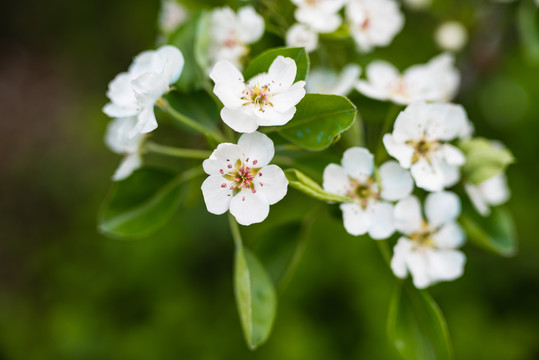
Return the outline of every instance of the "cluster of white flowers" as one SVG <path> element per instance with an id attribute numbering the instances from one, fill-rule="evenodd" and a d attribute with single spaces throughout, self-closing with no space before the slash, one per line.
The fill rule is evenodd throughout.
<path id="1" fill-rule="evenodd" d="M 139 153 L 141 143 L 143 138 L 142 134 L 149 133 L 158 127 L 154 112 L 154 107 L 160 99 L 180 77 L 184 63 L 183 55 L 176 47 L 165 45 L 154 51 L 145 51 L 135 57 L 127 72 L 119 73 L 109 84 L 107 94 L 110 101 L 103 109 L 104 113 L 110 117 L 115 118 L 108 128 L 106 136 L 106 144 L 115 152 L 126 155 L 123 161 L 114 176 L 114 180 L 121 180 L 130 175 L 132 171 L 139 167 L 141 163 Z"/>
<path id="2" fill-rule="evenodd" d="M 319 38 L 318 34 L 335 32 L 344 21 L 338 13 L 345 6 L 346 25 L 360 52 L 370 52 L 375 48 L 389 45 L 393 39 L 401 30 L 404 24 L 404 17 L 400 11 L 398 3 L 394 0 L 290 0 L 297 6 L 295 17 L 298 22 L 289 28 L 286 37 L 287 46 L 298 46 L 305 47 L 308 52 L 314 51 L 318 46 Z"/>
<path id="3" fill-rule="evenodd" d="M 248 45 L 258 41 L 264 33 L 265 24 L 263 19 L 250 5 L 239 9 L 237 13 L 228 7 L 219 8 L 212 11 L 210 15 L 210 25 L 208 57 L 209 71 L 219 61 L 226 60 L 232 63 L 241 70 L 243 62 L 243 58 L 248 54 L 249 50 Z"/>

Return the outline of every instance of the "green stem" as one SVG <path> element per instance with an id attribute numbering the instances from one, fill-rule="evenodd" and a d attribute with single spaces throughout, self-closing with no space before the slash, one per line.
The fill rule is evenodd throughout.
<path id="1" fill-rule="evenodd" d="M 168 146 L 160 145 L 152 142 L 148 142 L 144 145 L 146 149 L 151 152 L 170 156 L 182 158 L 199 159 L 206 159 L 210 157 L 211 151 L 204 150 L 190 149 L 179 148 Z"/>
<path id="2" fill-rule="evenodd" d="M 277 289 L 279 293 L 282 293 L 288 284 L 291 280 L 304 254 L 308 241 L 310 237 L 310 232 L 312 225 L 318 216 L 320 211 L 325 204 L 322 204 L 306 215 L 302 222 L 302 226 L 301 231 L 299 235 L 298 243 L 295 249 L 291 259 L 285 272 L 278 284 Z"/>
<path id="3" fill-rule="evenodd" d="M 387 156 L 384 145 L 382 140 L 384 135 L 390 131 L 393 125 L 397 115 L 400 111 L 401 107 L 392 103 L 385 119 L 381 130 L 378 144 L 375 155 L 376 163 L 379 164 L 386 160 Z"/>
<path id="4" fill-rule="evenodd" d="M 161 98 L 161 100 L 158 105 L 166 112 L 176 120 L 187 127 L 191 129 L 201 133 L 214 140 L 218 143 L 226 142 L 226 140 L 220 132 L 216 130 L 212 130 L 208 128 L 202 124 L 194 120 L 175 110 L 166 99 Z"/>
<path id="5" fill-rule="evenodd" d="M 391 254 L 387 240 L 374 240 L 376 243 L 381 253 L 384 260 L 388 266 L 391 266 Z"/>
<path id="6" fill-rule="evenodd" d="M 238 224 L 232 214 L 228 214 L 229 219 L 229 223 L 231 232 L 236 248 L 238 249 L 242 248 L 242 239 L 240 231 Z"/>

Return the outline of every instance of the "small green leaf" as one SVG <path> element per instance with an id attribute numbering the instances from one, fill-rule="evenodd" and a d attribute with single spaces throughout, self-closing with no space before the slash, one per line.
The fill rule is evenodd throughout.
<path id="1" fill-rule="evenodd" d="M 246 341 L 250 349 L 253 350 L 264 343 L 268 338 L 271 332 L 276 312 L 277 300 L 273 283 L 260 262 L 253 253 L 241 246 L 236 247 L 235 262 L 235 295 L 241 322 Z"/>
<path id="2" fill-rule="evenodd" d="M 448 360 L 453 358 L 449 334 L 444 317 L 438 306 L 427 291 L 417 289 L 408 281 L 404 282 L 399 281 L 390 306 L 388 320 L 388 332 L 389 338 L 402 358 L 406 360 Z"/>
<path id="3" fill-rule="evenodd" d="M 503 146 L 487 139 L 478 137 L 460 142 L 459 147 L 465 154 L 466 158 L 466 162 L 462 168 L 462 171 L 467 180 L 474 184 L 478 184 L 495 176 L 505 172 L 507 166 L 514 162 L 514 158 L 511 152 Z"/>
<path id="4" fill-rule="evenodd" d="M 464 213 L 461 217 L 461 223 L 466 231 L 467 239 L 478 246 L 502 256 L 512 256 L 516 253 L 518 245 L 518 241 L 514 222 L 510 212 L 506 207 L 501 206 L 492 208 L 490 216 L 485 218 L 480 215 L 470 207 L 464 207 Z"/>
<path id="5" fill-rule="evenodd" d="M 204 25 L 207 21 L 205 12 L 201 12 L 198 16 L 193 17 L 180 26 L 169 38 L 169 43 L 179 48 L 184 56 L 185 63 L 180 77 L 176 85 L 179 90 L 186 92 L 195 89 L 201 89 L 207 77 L 203 69 L 200 65 L 201 53 L 199 42 L 204 31 Z"/>
<path id="6" fill-rule="evenodd" d="M 307 94 L 296 107 L 296 112 L 293 119 L 285 125 L 279 129 L 279 133 L 285 138 L 295 144 L 303 148 L 310 150 L 321 150 L 327 148 L 339 134 L 347 130 L 353 123 L 355 119 L 357 111 L 356 107 L 346 97 L 335 95 Z"/>
<path id="7" fill-rule="evenodd" d="M 147 168 L 143 168 L 136 171 L 127 179 L 114 183 L 100 211 L 98 218 L 98 225 L 101 232 L 111 237 L 132 239 L 147 236 L 164 226 L 172 216 L 180 201 L 181 190 L 180 186 L 183 180 L 180 176 L 167 171 Z"/>
<path id="8" fill-rule="evenodd" d="M 342 196 L 326 192 L 320 185 L 310 178 L 298 170 L 294 169 L 286 169 L 285 173 L 290 185 L 300 191 L 310 196 L 319 200 L 331 202 L 348 202 L 351 200 Z"/>
<path id="9" fill-rule="evenodd" d="M 267 73 L 270 66 L 278 56 L 282 56 L 291 58 L 296 62 L 297 70 L 295 81 L 305 80 L 309 70 L 309 59 L 304 47 L 299 48 L 278 48 L 269 50 L 256 57 L 247 67 L 243 73 L 245 80 L 248 80 L 260 73 Z"/>
<path id="10" fill-rule="evenodd" d="M 216 127 L 220 120 L 219 109 L 211 97 L 204 91 L 197 91 L 186 94 L 175 91 L 173 91 L 164 96 L 165 98 L 175 110 L 198 122 L 204 124 L 207 128 L 212 129 Z"/>

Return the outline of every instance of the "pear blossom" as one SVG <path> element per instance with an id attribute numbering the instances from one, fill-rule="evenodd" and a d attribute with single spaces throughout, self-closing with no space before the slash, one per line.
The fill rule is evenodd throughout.
<path id="1" fill-rule="evenodd" d="M 346 1 L 344 0 L 291 0 L 298 7 L 295 11 L 295 17 L 297 21 L 309 26 L 310 28 L 318 33 L 329 33 L 334 31 L 342 24 L 342 18 L 338 15 L 339 10 L 343 7 Z"/>
<path id="2" fill-rule="evenodd" d="M 208 159 L 203 162 L 204 171 L 210 176 L 202 183 L 202 190 L 205 203 L 209 212 L 217 215 L 222 214 L 229 210 L 239 224 L 246 225 L 262 222 L 269 215 L 269 206 L 278 202 L 286 195 L 288 183 L 284 173 L 277 165 L 268 165 L 274 155 L 274 145 L 271 139 L 264 134 L 258 132 L 243 134 L 237 144 L 221 143 Z"/>
<path id="3" fill-rule="evenodd" d="M 476 185 L 469 183 L 465 183 L 465 189 L 472 203 L 478 212 L 483 216 L 488 216 L 490 213 L 490 206 L 497 206 L 506 202 L 510 197 L 510 189 L 508 188 L 506 174 L 499 174 Z"/>
<path id="4" fill-rule="evenodd" d="M 340 75 L 329 69 L 319 67 L 311 70 L 306 85 L 306 89 L 308 93 L 332 94 L 346 96 L 355 86 L 361 73 L 361 68 L 355 64 L 347 64 L 342 70 Z"/>
<path id="5" fill-rule="evenodd" d="M 389 45 L 393 39 L 401 30 L 404 24 L 404 17 L 399 8 L 399 4 L 394 0 L 350 0 L 346 7 L 346 16 L 349 29 L 354 40 L 362 52 L 368 52 L 372 51 L 374 47 L 381 47 Z"/>
<path id="6" fill-rule="evenodd" d="M 212 11 L 210 17 L 210 31 L 208 56 L 209 70 L 216 63 L 221 60 L 227 60 L 232 63 L 238 68 L 242 68 L 242 60 L 249 51 L 248 45 L 258 41 L 263 35 L 265 26 L 263 18 L 250 6 L 246 6 L 239 9 L 236 14 L 230 7 L 219 8 Z"/>
<path id="7" fill-rule="evenodd" d="M 170 85 L 177 81 L 183 69 L 184 61 L 182 53 L 175 46 L 165 45 L 154 51 L 145 51 L 135 57 L 127 72 L 118 74 L 109 84 L 107 94 L 111 101 L 103 107 L 103 112 L 113 118 L 134 117 L 138 120 L 128 136 L 135 137 L 141 133 L 148 133 L 158 127 L 154 112 L 154 107 L 163 94 L 169 91 Z"/>
<path id="8" fill-rule="evenodd" d="M 439 191 L 456 183 L 460 178 L 460 168 L 465 162 L 465 156 L 458 148 L 450 144 L 449 141 L 456 139 L 469 127 L 466 113 L 462 106 L 448 103 L 434 103 L 416 102 L 409 105 L 405 110 L 400 113 L 395 122 L 392 134 L 384 134 L 383 141 L 388 153 L 399 161 L 402 167 L 410 170 L 417 186 L 429 191 Z"/>
<path id="9" fill-rule="evenodd" d="M 341 162 L 342 166 L 335 164 L 330 164 L 325 168 L 323 176 L 323 188 L 328 192 L 349 198 L 350 202 L 341 204 L 340 207 L 343 213 L 343 220 L 346 231 L 352 235 L 362 235 L 368 233 L 372 239 L 383 239 L 389 237 L 395 230 L 393 218 L 393 206 L 390 202 L 404 198 L 410 194 L 413 188 L 413 182 L 409 172 L 405 170 L 394 161 L 389 161 L 381 165 L 379 169 L 380 183 L 376 181 L 374 175 L 374 157 L 366 148 L 352 147 L 345 151 Z"/>
<path id="10" fill-rule="evenodd" d="M 139 168 L 142 164 L 140 153 L 141 145 L 146 135 L 138 133 L 133 138 L 130 135 L 138 120 L 134 115 L 129 117 L 117 118 L 110 121 L 108 125 L 105 137 L 105 142 L 112 151 L 118 154 L 124 155 L 123 159 L 113 176 L 113 180 L 116 181 L 122 180 L 130 176 L 133 171 Z"/>
<path id="11" fill-rule="evenodd" d="M 187 11 L 185 7 L 176 0 L 162 0 L 158 19 L 159 29 L 165 34 L 170 34 L 180 26 L 187 18 Z"/>
<path id="12" fill-rule="evenodd" d="M 223 121 L 235 131 L 243 133 L 252 133 L 260 126 L 278 126 L 286 124 L 295 114 L 296 106 L 305 94 L 305 81 L 294 82 L 296 76 L 297 68 L 295 61 L 289 57 L 278 56 L 269 67 L 268 73 L 260 73 L 246 82 L 240 71 L 231 63 L 225 60 L 218 62 L 210 73 L 210 77 L 215 83 L 214 92 L 224 105 L 220 113 Z"/>
<path id="13" fill-rule="evenodd" d="M 402 76 L 394 66 L 387 62 L 379 60 L 371 62 L 366 69 L 367 81 L 361 79 L 356 86 L 357 90 L 363 94 L 369 97 L 380 100 L 390 100 L 395 103 L 400 104 L 409 104 L 415 101 L 450 101 L 456 95 L 460 81 L 460 75 L 454 64 L 454 58 L 452 54 L 444 53 L 430 60 L 427 64 L 413 66 L 404 71 Z"/>
<path id="14" fill-rule="evenodd" d="M 448 21 L 441 24 L 437 29 L 435 33 L 435 39 L 439 47 L 444 50 L 456 52 L 461 50 L 466 44 L 468 39 L 468 34 L 466 29 L 463 24 L 457 21 Z"/>
<path id="15" fill-rule="evenodd" d="M 394 252 L 391 262 L 391 267 L 395 275 L 400 278 L 405 278 L 410 271 L 414 285 L 418 288 L 425 288 L 437 282 L 453 280 L 463 275 L 463 270 L 466 259 L 465 255 L 457 249 L 465 242 L 465 234 L 461 227 L 457 224 L 456 219 L 460 214 L 460 200 L 454 193 L 443 191 L 429 194 L 425 201 L 425 213 L 427 221 L 422 216 L 420 203 L 414 195 L 399 201 L 396 205 L 394 210 L 395 226 L 402 234 L 394 248 Z"/>
<path id="16" fill-rule="evenodd" d="M 302 24 L 297 23 L 291 26 L 288 30 L 286 34 L 286 45 L 289 47 L 304 47 L 307 52 L 311 52 L 317 49 L 319 40 L 318 33 L 312 30 L 309 26 Z"/>

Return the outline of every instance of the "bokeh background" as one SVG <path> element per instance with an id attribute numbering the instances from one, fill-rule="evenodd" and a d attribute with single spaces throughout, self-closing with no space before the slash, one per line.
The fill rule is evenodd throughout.
<path id="1" fill-rule="evenodd" d="M 198 188 L 203 179 L 194 180 L 186 190 L 182 205 L 168 225 L 150 237 L 134 241 L 111 240 L 96 231 L 96 213 L 110 186 L 110 178 L 120 158 L 106 150 L 102 140 L 108 119 L 101 112 L 108 82 L 128 65 L 135 54 L 155 46 L 159 1 L 97 0 L 90 1 L 50 0 L 3 1 L 0 21 L 0 360 L 72 359 L 398 359 L 386 336 L 387 311 L 395 280 L 371 240 L 346 235 L 338 211 L 324 206 L 320 219 L 315 222 L 304 257 L 296 273 L 280 297 L 275 329 L 267 344 L 255 352 L 248 351 L 243 340 L 232 289 L 233 245 L 225 218 L 206 213 Z M 463 278 L 434 286 L 431 292 L 446 316 L 458 359 L 539 359 L 539 244 L 537 215 L 539 172 L 537 161 L 539 154 L 539 15 L 532 1 L 509 3 L 474 0 L 449 1 L 436 0 L 433 13 L 405 10 L 406 26 L 390 47 L 375 53 L 404 68 L 415 63 L 423 63 L 439 52 L 431 36 L 438 22 L 451 19 L 463 21 L 472 31 L 470 44 L 458 58 L 464 81 L 457 101 L 464 104 L 480 135 L 501 140 L 513 151 L 518 161 L 507 172 L 513 195 L 508 205 L 514 216 L 520 240 L 518 255 L 505 259 L 469 245 L 464 248 L 468 261 Z M 295 235 L 295 220 L 318 203 L 290 189 L 287 199 L 272 208 L 270 220 L 280 224 L 278 238 L 261 225 L 245 230 L 246 242 L 253 247 Z M 363 99 L 363 114 L 373 113 L 381 104 Z M 176 129 L 168 135 L 181 143 L 186 135 Z"/>

